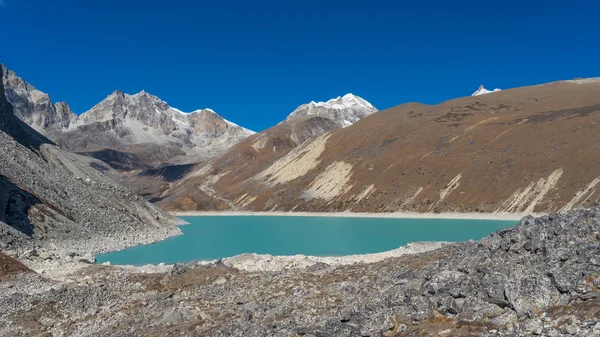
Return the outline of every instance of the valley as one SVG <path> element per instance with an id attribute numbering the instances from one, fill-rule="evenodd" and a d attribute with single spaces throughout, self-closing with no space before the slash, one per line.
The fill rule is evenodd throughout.
<path id="1" fill-rule="evenodd" d="M 597 42 L 600 2 L 588 1 L 238 1 L 0 0 L 0 131 L 0 337 L 600 337 L 600 46 Z"/>
<path id="2" fill-rule="evenodd" d="M 0 336 L 388 336 L 432 336 L 598 335 L 600 331 L 599 292 L 600 215 L 597 205 L 597 119 L 600 114 L 600 82 L 596 79 L 565 81 L 499 91 L 478 90 L 474 95 L 433 105 L 410 103 L 379 111 L 362 98 L 350 94 L 328 101 L 303 104 L 277 125 L 254 134 L 207 109 L 184 114 L 146 92 L 130 95 L 116 91 L 87 113 L 75 115 L 65 103 L 55 103 L 3 66 L 0 90 L 0 302 Z M 120 266 L 96 260 L 97 254 L 118 251 L 115 256 L 129 252 L 135 252 Z M 198 215 L 187 228 L 174 215 Z M 512 220 L 486 229 L 485 222 L 501 218 Z M 255 244 L 264 241 L 273 244 L 263 255 Z M 184 232 L 201 231 L 196 239 Z M 401 226 L 412 226 L 414 237 Z M 167 251 L 155 250 L 172 242 Z M 309 224 L 320 231 L 305 231 Z"/>

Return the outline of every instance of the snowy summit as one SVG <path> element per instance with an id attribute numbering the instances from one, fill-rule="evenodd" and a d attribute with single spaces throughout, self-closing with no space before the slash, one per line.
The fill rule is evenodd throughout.
<path id="1" fill-rule="evenodd" d="M 485 89 L 483 85 L 480 85 L 479 89 L 472 94 L 471 96 L 477 96 L 485 94 L 487 94 L 500 91 L 502 90 L 497 88 L 491 91 L 486 89 Z"/>
<path id="2" fill-rule="evenodd" d="M 367 101 L 358 96 L 357 96 L 350 93 L 343 96 L 323 102 L 311 102 L 300 106 L 290 114 L 287 118 L 289 120 L 299 116 L 314 115 L 325 117 L 333 120 L 340 127 L 346 127 L 351 125 L 357 121 L 373 113 L 379 111 Z"/>

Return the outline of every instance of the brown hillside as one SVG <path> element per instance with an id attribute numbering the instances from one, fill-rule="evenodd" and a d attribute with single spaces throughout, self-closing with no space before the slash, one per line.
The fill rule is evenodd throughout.
<path id="1" fill-rule="evenodd" d="M 195 170 L 173 188 L 158 204 L 166 209 L 177 210 L 212 210 L 241 209 L 242 207 L 219 196 L 212 186 L 221 176 L 227 175 L 238 182 L 252 177 L 266 168 L 278 159 L 285 156 L 293 149 L 307 140 L 323 134 L 338 127 L 336 123 L 330 119 L 318 116 L 301 116 L 283 122 L 266 130 L 250 136 L 207 164 L 199 164 Z"/>
<path id="2" fill-rule="evenodd" d="M 185 196 L 185 191 L 205 183 L 215 194 L 239 208 L 258 210 L 335 211 L 380 212 L 401 211 L 436 212 L 532 212 L 555 211 L 598 204 L 600 193 L 596 192 L 600 178 L 600 78 L 575 81 L 565 81 L 536 86 L 519 88 L 475 97 L 460 98 L 432 106 L 413 103 L 403 105 L 374 114 L 345 129 L 338 129 L 305 143 L 282 156 L 266 160 L 241 155 L 239 145 L 217 161 L 196 169 L 169 192 L 171 196 L 160 205 L 172 209 L 179 208 L 174 201 Z M 225 157 L 236 165 L 222 165 Z"/>
<path id="3" fill-rule="evenodd" d="M 4 280 L 15 274 L 26 272 L 30 271 L 26 266 L 10 257 L 0 252 L 0 281 Z"/>

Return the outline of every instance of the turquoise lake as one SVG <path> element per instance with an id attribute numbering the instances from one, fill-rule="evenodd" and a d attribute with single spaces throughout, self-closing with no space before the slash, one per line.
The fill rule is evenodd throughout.
<path id="1" fill-rule="evenodd" d="M 471 239 L 478 240 L 495 231 L 516 225 L 518 221 L 446 219 L 414 219 L 286 216 L 195 216 L 197 217 L 179 217 L 191 224 L 180 227 L 184 234 L 161 242 L 129 248 L 121 251 L 97 255 L 97 263 L 109 262 L 118 265 L 128 264 L 133 265 L 184 262 L 195 260 L 211 260 L 233 256 L 245 253 L 253 253 L 277 255 L 290 255 L 301 254 L 317 256 L 339 256 L 382 252 L 398 248 L 410 242 L 423 241 L 465 241 Z"/>

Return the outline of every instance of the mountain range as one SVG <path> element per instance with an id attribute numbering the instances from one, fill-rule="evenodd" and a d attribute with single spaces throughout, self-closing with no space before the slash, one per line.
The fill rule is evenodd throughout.
<path id="1" fill-rule="evenodd" d="M 290 126 L 280 125 L 252 136 L 209 162 L 198 164 L 168 190 L 163 191 L 159 206 L 171 210 L 203 210 L 216 207 L 250 211 L 387 212 L 409 211 L 420 212 L 451 212 L 522 213 L 563 211 L 578 207 L 587 207 L 599 204 L 597 159 L 600 155 L 598 126 L 600 122 L 600 79 L 588 79 L 556 82 L 455 99 L 435 105 L 413 103 L 405 104 L 370 115 L 345 128 L 338 128 L 313 135 L 303 142 L 290 142 L 280 135 L 289 133 Z M 278 146 L 264 148 L 260 145 L 270 141 Z"/>
<path id="2" fill-rule="evenodd" d="M 159 98 L 144 91 L 130 96 L 120 91 L 115 91 L 88 111 L 78 116 L 64 102 L 53 104 L 49 96 L 38 90 L 2 65 L 6 95 L 8 100 L 14 107 L 16 116 L 60 146 L 70 151 L 85 154 L 107 162 L 117 169 L 124 170 L 154 167 L 169 162 L 199 161 L 206 158 L 211 157 L 254 133 L 226 120 L 209 108 L 186 113 L 171 107 Z"/>
<path id="3" fill-rule="evenodd" d="M 110 176 L 118 175 L 108 165 L 95 159 L 65 151 L 17 117 L 12 105 L 7 101 L 3 85 L 4 81 L 0 81 L 0 161 L 0 250 L 21 251 L 43 248 L 64 251 L 71 255 L 125 248 L 132 245 L 153 242 L 180 233 L 175 226 L 177 220 L 140 197 L 133 192 L 113 182 Z M 41 106 L 51 113 L 56 111 L 46 96 L 31 90 L 27 91 L 37 104 L 21 106 L 21 118 L 28 116 L 32 119 L 25 119 L 38 127 L 48 129 L 69 120 L 58 118 L 65 115 L 39 114 Z M 5 71 L 0 76 L 7 76 Z"/>
<path id="4" fill-rule="evenodd" d="M 130 95 L 117 90 L 86 112 L 76 115 L 65 102 L 53 103 L 48 94 L 40 91 L 1 64 L 7 100 L 13 105 L 16 116 L 60 146 L 70 151 L 90 156 L 108 163 L 111 167 L 122 172 L 137 170 L 142 170 L 201 162 L 216 156 L 255 133 L 223 118 L 211 109 L 202 109 L 187 113 L 172 107 L 159 98 L 144 91 Z M 286 121 L 305 116 L 320 116 L 333 121 L 334 125 L 326 126 L 327 130 L 337 127 L 345 127 L 377 111 L 371 104 L 360 97 L 350 94 L 324 102 L 311 102 L 300 106 L 287 117 Z M 313 125 L 317 128 L 309 133 L 313 134 L 320 133 L 322 126 Z"/>
<path id="5" fill-rule="evenodd" d="M 459 98 L 433 105 L 410 103 L 380 111 L 361 97 L 349 94 L 324 102 L 312 102 L 299 106 L 280 123 L 266 130 L 255 133 L 226 120 L 208 108 L 185 114 L 145 91 L 132 95 L 116 91 L 88 111 L 78 116 L 64 103 L 52 103 L 49 97 L 3 67 L 6 96 L 21 120 L 64 149 L 96 158 L 118 170 L 120 174 L 95 166 L 118 183 L 126 186 L 167 210 L 327 211 L 380 212 L 408 211 L 423 212 L 490 212 L 527 213 L 565 210 L 599 203 L 596 187 L 600 179 L 595 173 L 597 111 L 600 106 L 600 80 L 582 79 L 505 90 L 488 90 L 481 86 L 472 96 Z"/>
<path id="6" fill-rule="evenodd" d="M 253 134 L 207 110 L 184 114 L 145 92 L 134 95 L 115 92 L 88 113 L 77 116 L 63 103 L 52 104 L 48 96 L 1 72 L 0 93 L 0 273 L 1 335 L 72 334 L 178 335 L 193 333 L 204 335 L 324 335 L 324 329 L 340 336 L 469 335 L 560 335 L 559 331 L 587 335 L 598 331 L 598 295 L 598 209 L 566 211 L 599 204 L 600 79 L 564 81 L 455 99 L 435 105 L 411 103 L 377 112 L 358 97 L 349 95 L 323 103 L 311 103 L 272 128 Z M 93 254 L 159 241 L 180 233 L 176 219 L 136 194 L 140 193 L 167 210 L 202 210 L 392 212 L 396 211 L 513 213 L 564 212 L 537 217 L 526 216 L 515 227 L 500 230 L 477 242 L 449 243 L 415 243 L 379 256 L 383 260 L 358 260 L 335 257 L 325 261 L 303 256 L 274 257 L 269 255 L 246 254 L 213 262 L 176 263 L 172 266 L 115 267 L 95 264 Z M 195 163 L 163 163 L 147 168 L 113 170 L 114 165 L 148 165 L 133 154 L 111 149 L 111 164 L 66 150 L 52 142 L 79 133 L 82 141 L 91 135 L 101 141 L 113 134 L 121 146 L 141 143 L 167 150 L 162 137 L 172 137 L 191 149 L 206 136 L 210 144 L 219 144 L 211 125 L 248 134 L 230 147 Z M 303 294 L 301 302 L 289 300 L 297 290 Z M 24 90 L 5 89 L 2 84 L 11 82 Z M 323 306 L 324 291 L 334 305 Z M 189 137 L 178 138 L 182 129 L 190 130 Z M 171 122 L 181 125 L 178 129 L 168 127 Z"/>

